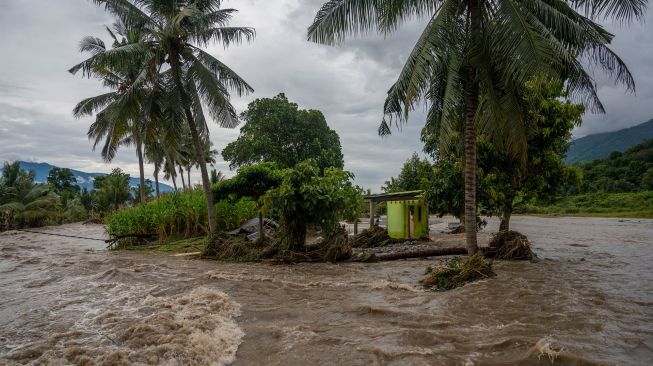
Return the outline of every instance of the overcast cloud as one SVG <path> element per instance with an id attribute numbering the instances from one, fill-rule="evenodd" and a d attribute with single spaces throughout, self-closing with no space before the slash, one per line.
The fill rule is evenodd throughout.
<path id="1" fill-rule="evenodd" d="M 341 47 L 326 47 L 305 41 L 305 31 L 323 0 L 230 0 L 225 5 L 240 10 L 232 24 L 256 27 L 257 36 L 253 43 L 224 49 L 215 46 L 209 51 L 223 60 L 254 86 L 254 95 L 232 101 L 240 112 L 255 98 L 272 96 L 282 92 L 301 107 L 322 110 L 329 124 L 340 134 L 347 169 L 356 174 L 356 183 L 377 190 L 389 176 L 397 174 L 402 164 L 413 151 L 421 152 L 419 133 L 425 115 L 422 110 L 413 113 L 406 126 L 384 140 L 377 135 L 385 93 L 392 84 L 423 26 L 424 20 L 414 20 L 386 39 L 374 34 L 352 39 Z M 124 148 L 111 164 L 105 164 L 86 138 L 86 131 L 91 119 L 74 120 L 70 111 L 80 99 L 103 92 L 98 82 L 70 75 L 66 70 L 83 58 L 77 49 L 78 42 L 85 35 L 105 36 L 104 25 L 114 21 L 88 0 L 0 0 L 0 45 L 2 49 L 0 60 L 0 161 L 17 159 L 44 162 L 91 172 L 107 172 L 117 165 L 135 176 L 138 172 L 134 150 Z M 582 126 L 575 131 L 575 136 L 618 129 L 638 124 L 653 118 L 653 16 L 649 13 L 644 22 L 628 26 L 606 25 L 617 36 L 612 48 L 628 63 L 637 83 L 637 95 L 630 94 L 598 76 L 599 92 L 607 111 L 605 115 L 586 115 Z M 218 150 L 238 137 L 238 129 L 230 130 L 212 127 L 212 139 Z M 228 163 L 220 161 L 215 168 L 228 172 Z"/>

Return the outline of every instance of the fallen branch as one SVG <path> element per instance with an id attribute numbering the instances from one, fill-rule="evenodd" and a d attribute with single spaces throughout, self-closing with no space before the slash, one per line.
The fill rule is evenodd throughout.
<path id="1" fill-rule="evenodd" d="M 394 253 L 380 254 L 375 256 L 378 261 L 388 261 L 404 259 L 417 258 L 431 257 L 436 256 L 459 255 L 463 255 L 468 254 L 467 249 L 462 247 L 453 247 L 449 248 L 436 248 Z M 480 250 L 485 253 L 490 249 L 486 247 L 480 248 Z"/>
<path id="2" fill-rule="evenodd" d="M 156 234 L 126 234 L 122 235 L 116 235 L 112 238 L 104 240 L 106 244 L 107 243 L 108 243 L 107 248 L 109 248 L 114 245 L 120 240 L 130 238 L 145 239 L 152 238 L 156 237 Z"/>

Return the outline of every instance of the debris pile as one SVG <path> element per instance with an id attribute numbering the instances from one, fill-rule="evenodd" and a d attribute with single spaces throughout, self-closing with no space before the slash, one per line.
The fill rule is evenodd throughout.
<path id="1" fill-rule="evenodd" d="M 518 232 L 505 230 L 507 231 L 501 231 L 494 235 L 490 242 L 486 255 L 495 259 L 510 260 L 532 260 L 535 256 L 531 249 L 530 243 L 526 236 Z"/>
<path id="2" fill-rule="evenodd" d="M 358 234 L 350 238 L 351 246 L 357 248 L 368 248 L 384 246 L 390 244 L 404 242 L 404 239 L 395 239 L 390 237 L 386 229 L 378 226 L 372 226 L 374 227 L 365 230 Z"/>
<path id="3" fill-rule="evenodd" d="M 463 262 L 460 257 L 455 257 L 444 262 L 444 265 L 431 269 L 427 269 L 427 276 L 419 282 L 424 286 L 431 289 L 440 291 L 453 289 L 462 286 L 467 283 L 495 276 L 495 274 L 492 270 L 492 262 L 485 259 L 482 253 L 478 252 Z"/>

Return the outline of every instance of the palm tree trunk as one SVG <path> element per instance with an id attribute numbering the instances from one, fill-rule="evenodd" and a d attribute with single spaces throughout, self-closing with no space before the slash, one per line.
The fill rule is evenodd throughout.
<path id="1" fill-rule="evenodd" d="M 142 143 L 139 141 L 136 146 L 139 164 L 140 184 L 140 204 L 144 204 L 145 202 L 146 197 L 145 186 L 145 182 L 144 163 L 143 158 Z"/>
<path id="2" fill-rule="evenodd" d="M 191 168 L 189 166 L 187 169 L 187 180 L 189 189 L 192 189 L 190 174 L 190 172 Z"/>
<path id="3" fill-rule="evenodd" d="M 466 247 L 469 255 L 475 254 L 478 250 L 477 240 L 476 205 L 476 170 L 477 162 L 475 117 L 478 109 L 479 89 L 476 76 L 476 68 L 469 64 L 468 71 L 466 112 L 464 138 L 464 171 L 465 209 L 464 224 L 466 236 Z M 472 47 L 480 47 L 479 41 L 480 33 L 481 10 L 478 0 L 469 0 L 469 9 L 472 37 L 475 37 L 472 43 Z"/>
<path id="4" fill-rule="evenodd" d="M 172 174 L 171 176 L 173 185 L 175 191 L 178 191 L 178 189 L 176 181 L 176 175 Z"/>
<path id="5" fill-rule="evenodd" d="M 203 147 L 193 115 L 189 108 L 185 107 L 184 110 L 191 135 L 196 154 L 200 168 L 203 188 L 205 193 L 209 227 L 209 235 L 215 234 L 217 229 L 212 192 L 206 164 L 206 160 Z M 169 59 L 171 70 L 174 80 L 176 86 L 179 91 L 184 106 L 189 106 L 189 98 L 185 91 L 181 78 L 181 69 L 177 53 L 171 53 Z"/>
<path id="6" fill-rule="evenodd" d="M 160 188 L 158 176 L 159 176 L 159 167 L 157 166 L 156 165 L 154 173 L 155 183 L 156 195 L 158 199 L 160 196 Z"/>
<path id="7" fill-rule="evenodd" d="M 179 168 L 180 176 L 182 183 L 183 189 L 185 192 L 186 188 L 186 184 L 184 180 L 184 173 L 183 169 L 180 164 Z"/>

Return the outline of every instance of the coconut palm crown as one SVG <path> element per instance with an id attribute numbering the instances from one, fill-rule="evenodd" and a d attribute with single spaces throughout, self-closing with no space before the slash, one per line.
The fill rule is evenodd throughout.
<path id="1" fill-rule="evenodd" d="M 641 18 L 646 8 L 647 0 L 333 0 L 325 3 L 317 12 L 314 22 L 308 29 L 308 40 L 331 45 L 343 42 L 346 37 L 374 30 L 388 35 L 407 20 L 416 17 L 427 17 L 428 22 L 393 86 L 389 89 L 384 108 L 385 117 L 379 129 L 381 135 L 390 134 L 390 125 L 405 123 L 409 114 L 421 101 L 427 104 L 426 133 L 436 133 L 445 148 L 452 134 L 463 129 L 465 138 L 465 228 L 468 252 L 473 253 L 478 250 L 476 239 L 476 133 L 479 128 L 509 149 L 516 151 L 523 149 L 527 127 L 521 119 L 519 91 L 526 82 L 535 78 L 566 80 L 567 91 L 570 97 L 581 101 L 593 111 L 602 112 L 603 107 L 597 95 L 595 82 L 583 65 L 597 66 L 628 89 L 634 91 L 634 81 L 625 64 L 608 46 L 614 36 L 593 20 L 598 18 L 612 17 L 625 22 Z"/>
<path id="2" fill-rule="evenodd" d="M 208 128 L 202 107 L 207 109 L 210 115 L 221 127 L 232 128 L 238 125 L 237 114 L 230 101 L 230 91 L 240 95 L 252 93 L 254 89 L 230 68 L 201 48 L 214 43 L 222 44 L 225 48 L 230 45 L 253 40 L 255 33 L 253 28 L 227 26 L 236 9 L 222 9 L 220 0 L 92 0 L 116 17 L 129 29 L 138 29 L 142 35 L 139 43 L 120 46 L 93 56 L 76 66 L 85 73 L 93 73 L 100 65 L 120 66 L 142 58 L 140 70 L 137 78 L 129 87 L 127 93 L 136 90 L 143 84 L 163 76 L 171 94 L 166 103 L 173 119 L 185 121 L 188 126 L 197 159 L 200 163 L 203 187 L 206 195 L 209 220 L 209 232 L 214 233 L 216 229 L 212 195 L 202 141 L 202 134 L 208 134 Z"/>

